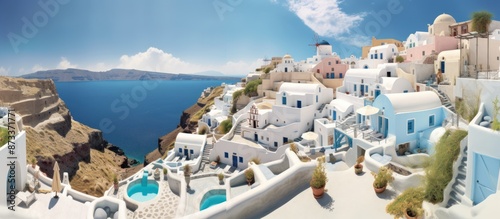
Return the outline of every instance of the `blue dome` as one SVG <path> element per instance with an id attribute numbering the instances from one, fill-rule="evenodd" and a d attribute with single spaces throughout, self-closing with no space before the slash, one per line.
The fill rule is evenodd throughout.
<path id="1" fill-rule="evenodd" d="M 327 41 L 323 40 L 318 44 L 321 45 L 330 45 Z"/>

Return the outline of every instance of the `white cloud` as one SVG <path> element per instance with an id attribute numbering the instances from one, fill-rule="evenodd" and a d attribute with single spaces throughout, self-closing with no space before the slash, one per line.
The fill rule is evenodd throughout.
<path id="1" fill-rule="evenodd" d="M 61 56 L 61 60 L 60 62 L 56 68 L 58 69 L 62 69 L 75 68 L 78 66 L 76 65 L 72 65 L 69 60 L 66 59 L 68 58 L 62 57 Z"/>
<path id="2" fill-rule="evenodd" d="M 238 61 L 229 61 L 221 65 L 199 65 L 190 63 L 160 49 L 154 47 L 150 47 L 144 52 L 140 52 L 134 55 L 121 55 L 117 68 L 132 69 L 171 73 L 194 73 L 208 71 L 218 71 L 228 75 L 239 75 L 246 74 L 263 64 L 261 59 L 252 62 Z"/>
<path id="3" fill-rule="evenodd" d="M 361 35 L 357 33 L 353 33 L 353 28 L 357 27 L 363 20 L 367 13 L 348 14 L 342 10 L 340 6 L 341 0 L 287 0 L 289 10 L 296 14 L 305 24 L 319 35 L 325 37 L 330 37 L 339 38 L 343 37 L 346 39 L 356 39 L 355 41 L 349 40 L 344 40 L 345 43 L 358 46 L 362 42 L 364 44 L 369 41 L 369 37 Z M 276 0 L 271 0 L 272 2 L 276 2 Z"/>
<path id="4" fill-rule="evenodd" d="M 36 64 L 36 65 L 32 67 L 32 71 L 34 74 L 34 72 L 47 70 L 48 69 L 38 64 Z"/>
<path id="5" fill-rule="evenodd" d="M 120 58 L 120 63 L 117 68 L 133 69 L 137 69 L 149 71 L 165 72 L 178 73 L 191 73 L 196 72 L 201 70 L 198 67 L 192 64 L 185 62 L 178 58 L 172 55 L 154 47 L 150 47 L 147 51 L 138 53 L 130 56 L 126 55 L 122 55 Z"/>
<path id="6" fill-rule="evenodd" d="M 5 76 L 9 74 L 9 71 L 3 67 L 0 67 L 0 75 L 1 75 Z"/>

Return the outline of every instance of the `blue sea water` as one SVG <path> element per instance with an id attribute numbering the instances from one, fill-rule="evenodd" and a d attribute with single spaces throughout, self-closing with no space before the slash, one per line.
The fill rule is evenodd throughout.
<path id="1" fill-rule="evenodd" d="M 60 97 L 66 104 L 75 120 L 94 128 L 102 130 L 105 139 L 109 142 L 122 148 L 128 157 L 134 158 L 142 162 L 146 154 L 157 148 L 159 138 L 176 128 L 183 110 L 194 104 L 204 89 L 213 86 L 218 86 L 222 83 L 235 84 L 236 80 L 202 80 L 198 81 L 103 81 L 81 82 L 55 82 Z"/>

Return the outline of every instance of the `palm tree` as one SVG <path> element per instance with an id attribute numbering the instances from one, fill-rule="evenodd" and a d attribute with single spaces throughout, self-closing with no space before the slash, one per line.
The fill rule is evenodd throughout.
<path id="1" fill-rule="evenodd" d="M 488 31 L 489 26 L 492 20 L 493 15 L 490 12 L 486 11 L 477 11 L 479 12 L 474 12 L 472 15 L 472 30 L 481 33 L 487 33 Z"/>

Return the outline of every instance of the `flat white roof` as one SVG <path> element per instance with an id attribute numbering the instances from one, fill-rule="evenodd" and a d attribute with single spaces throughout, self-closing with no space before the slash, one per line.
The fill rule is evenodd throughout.
<path id="1" fill-rule="evenodd" d="M 314 94 L 318 88 L 319 86 L 318 84 L 298 83 L 289 83 L 287 82 L 282 84 L 279 90 L 280 92 L 295 93 L 309 93 Z"/>
<path id="2" fill-rule="evenodd" d="M 421 92 L 401 93 L 387 94 L 385 95 L 389 100 L 393 106 L 395 114 L 396 113 L 413 112 L 418 111 L 436 108 L 442 106 L 441 102 L 437 94 L 431 91 L 425 91 Z"/>

